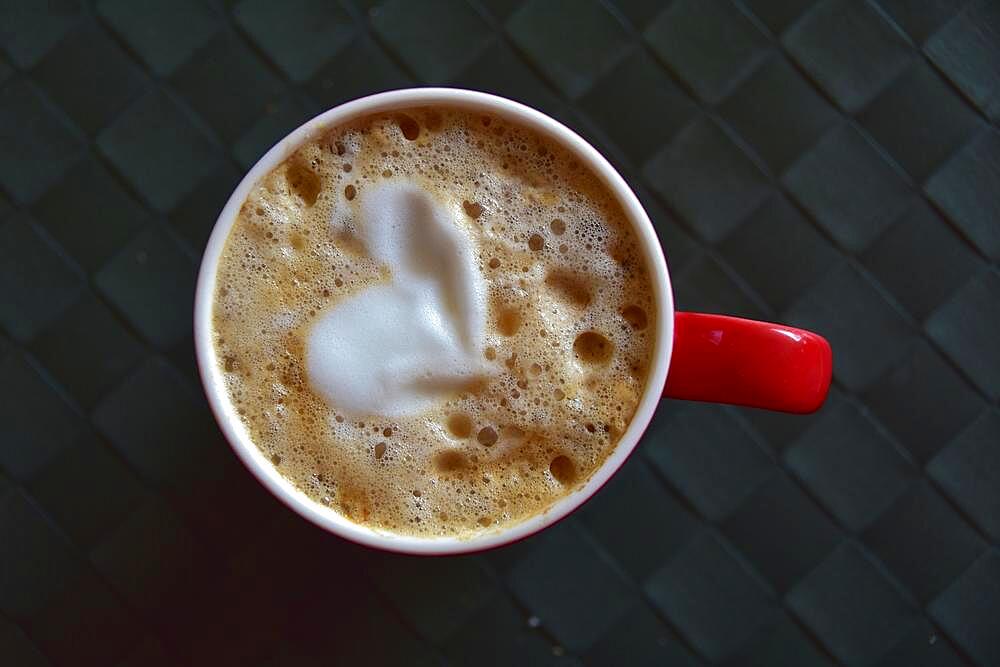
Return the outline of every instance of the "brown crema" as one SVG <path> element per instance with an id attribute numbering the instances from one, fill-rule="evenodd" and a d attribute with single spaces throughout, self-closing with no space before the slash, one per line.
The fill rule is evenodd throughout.
<path id="1" fill-rule="evenodd" d="M 500 118 L 457 109 L 433 107 L 378 114 L 321 131 L 253 187 L 234 224 L 219 262 L 214 303 L 214 342 L 230 398 L 251 438 L 282 474 L 309 497 L 360 524 L 399 534 L 464 537 L 506 526 L 542 512 L 590 478 L 614 448 L 630 420 L 645 387 L 657 315 L 640 247 L 625 215 L 606 187 L 565 149 L 532 131 Z M 311 388 L 305 362 L 305 342 L 316 318 L 340 301 L 393 278 L 393 267 L 378 265 L 351 231 L 364 225 L 356 206 L 366 187 L 390 178 L 410 180 L 452 206 L 456 220 L 475 242 L 477 267 L 488 285 L 488 329 L 482 357 L 492 372 L 484 379 L 457 390 L 425 413 L 400 418 L 350 413 L 328 404 Z M 333 223 L 347 211 L 351 224 Z"/>

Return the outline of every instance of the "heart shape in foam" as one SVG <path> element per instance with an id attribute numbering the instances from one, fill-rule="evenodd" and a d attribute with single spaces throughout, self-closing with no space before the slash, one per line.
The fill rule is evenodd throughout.
<path id="1" fill-rule="evenodd" d="M 418 185 L 404 180 L 384 181 L 360 192 L 358 235 L 370 256 L 390 269 L 390 283 L 371 286 L 339 302 L 322 314 L 313 326 L 306 341 L 306 367 L 311 386 L 335 408 L 360 415 L 402 416 L 423 411 L 486 371 L 480 356 L 485 335 L 486 285 L 478 270 L 473 241 L 456 221 L 457 206 L 447 206 Z"/>

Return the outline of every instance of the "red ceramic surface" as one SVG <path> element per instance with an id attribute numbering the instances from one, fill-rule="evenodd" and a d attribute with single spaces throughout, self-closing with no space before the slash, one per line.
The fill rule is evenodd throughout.
<path id="1" fill-rule="evenodd" d="M 675 316 L 674 348 L 664 393 L 664 397 L 734 404 L 793 413 L 809 413 L 818 409 L 824 401 L 831 381 L 832 359 L 830 344 L 818 334 L 788 326 L 719 315 L 677 312 Z"/>

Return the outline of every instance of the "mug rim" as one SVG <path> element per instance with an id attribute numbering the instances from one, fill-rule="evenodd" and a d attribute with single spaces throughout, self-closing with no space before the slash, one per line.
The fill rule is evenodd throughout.
<path id="1" fill-rule="evenodd" d="M 586 503 L 617 471 L 634 450 L 650 422 L 663 392 L 673 347 L 674 302 L 666 260 L 655 230 L 643 206 L 625 180 L 598 150 L 572 130 L 539 110 L 497 95 L 459 88 L 423 87 L 386 91 L 349 101 L 321 113 L 289 133 L 261 157 L 239 182 L 216 220 L 201 260 L 196 288 L 194 314 L 194 338 L 198 368 L 202 384 L 214 417 L 234 452 L 261 484 L 299 515 L 327 531 L 361 545 L 387 551 L 417 555 L 454 555 L 491 549 L 524 539 L 558 522 Z M 230 401 L 212 338 L 212 309 L 218 262 L 231 229 L 246 198 L 261 179 L 317 133 L 365 115 L 418 106 L 443 106 L 481 110 L 507 119 L 531 129 L 562 145 L 594 172 L 617 199 L 641 244 L 657 310 L 654 347 L 646 385 L 630 423 L 610 454 L 584 484 L 557 500 L 545 510 L 509 526 L 490 528 L 462 537 L 423 537 L 391 533 L 353 522 L 332 508 L 318 503 L 296 488 L 268 460 L 252 440 Z"/>

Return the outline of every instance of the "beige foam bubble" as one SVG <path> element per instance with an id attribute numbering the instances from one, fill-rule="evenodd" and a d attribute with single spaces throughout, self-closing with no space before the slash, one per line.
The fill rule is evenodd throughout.
<path id="1" fill-rule="evenodd" d="M 613 449 L 637 405 L 649 364 L 656 315 L 641 254 L 623 213 L 596 178 L 560 147 L 503 119 L 447 109 L 407 109 L 324 130 L 259 182 L 244 203 L 221 258 L 214 305 L 216 345 L 231 399 L 256 444 L 299 489 L 355 521 L 404 534 L 463 536 L 496 529 L 538 513 L 587 480 Z M 396 418 L 354 413 L 321 400 L 310 384 L 303 352 L 312 325 L 332 306 L 392 278 L 392 268 L 369 257 L 359 239 L 358 203 L 366 187 L 403 177 L 456 204 L 456 221 L 474 241 L 476 268 L 487 282 L 489 317 L 481 360 L 493 370 L 487 377 L 457 388 L 421 414 Z"/>

